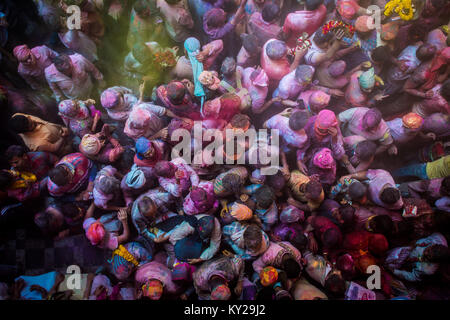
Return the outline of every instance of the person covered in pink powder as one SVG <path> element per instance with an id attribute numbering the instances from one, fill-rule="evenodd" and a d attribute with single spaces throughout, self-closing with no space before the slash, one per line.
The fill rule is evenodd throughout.
<path id="1" fill-rule="evenodd" d="M 188 193 L 190 187 L 198 186 L 200 181 L 198 176 L 196 172 L 189 166 L 183 158 L 177 158 L 170 161 L 159 161 L 155 166 L 155 173 L 158 178 L 160 186 L 170 193 L 173 197 L 178 198 L 183 196 Z"/>
<path id="2" fill-rule="evenodd" d="M 287 40 L 287 45 L 291 48 L 295 47 L 297 43 L 297 38 L 301 36 L 305 32 L 310 36 L 320 27 L 325 20 L 327 12 L 327 9 L 323 3 L 323 0 L 306 0 L 305 7 L 306 10 L 292 12 L 289 14 L 287 16 L 283 26 L 283 31 L 284 35 Z"/>
<path id="3" fill-rule="evenodd" d="M 352 108 L 340 113 L 338 117 L 344 136 L 358 135 L 377 143 L 378 147 L 376 153 L 378 154 L 388 150 L 389 154 L 396 154 L 397 150 L 390 132 L 389 128 L 386 123 L 382 118 L 381 112 L 375 108 L 370 109 L 363 107 Z"/>
<path id="4" fill-rule="evenodd" d="M 205 214 L 213 214 L 218 210 L 219 202 L 214 193 L 214 186 L 212 182 L 208 181 L 200 181 L 198 186 L 192 188 L 189 194 L 185 198 L 183 203 L 183 207 L 184 213 L 188 215 Z"/>

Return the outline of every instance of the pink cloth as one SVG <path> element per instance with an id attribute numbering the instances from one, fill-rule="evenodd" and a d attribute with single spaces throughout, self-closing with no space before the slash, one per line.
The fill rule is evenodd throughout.
<path id="1" fill-rule="evenodd" d="M 105 234 L 102 240 L 97 246 L 100 248 L 104 249 L 115 250 L 118 246 L 118 240 L 117 235 L 115 235 L 111 233 L 105 229 Z M 97 222 L 97 220 L 93 218 L 89 218 L 84 221 L 83 225 L 83 229 L 87 232 L 89 228 L 93 223 Z"/>
<path id="2" fill-rule="evenodd" d="M 362 71 L 358 71 L 351 75 L 350 82 L 345 92 L 345 99 L 348 105 L 352 107 L 362 107 L 366 106 L 367 98 L 366 94 L 361 90 L 358 78 L 363 72 Z"/>
<path id="3" fill-rule="evenodd" d="M 296 11 L 289 14 L 287 16 L 283 26 L 283 30 L 285 34 L 289 34 L 289 37 L 287 41 L 288 46 L 292 48 L 296 46 L 296 42 L 297 38 L 301 36 L 303 32 L 307 32 L 310 36 L 321 26 L 325 19 L 327 11 L 326 7 L 322 4 L 316 10 L 312 11 Z"/>
<path id="4" fill-rule="evenodd" d="M 269 79 L 265 71 L 262 69 L 257 78 L 253 82 L 251 79 L 251 75 L 256 69 L 249 67 L 242 70 L 242 67 L 237 67 L 241 69 L 242 77 L 242 86 L 247 89 L 251 97 L 252 103 L 252 110 L 254 111 L 260 109 L 264 105 L 268 92 Z"/>

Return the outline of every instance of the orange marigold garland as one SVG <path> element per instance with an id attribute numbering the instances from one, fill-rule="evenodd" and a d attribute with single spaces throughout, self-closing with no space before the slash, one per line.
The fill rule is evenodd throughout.
<path id="1" fill-rule="evenodd" d="M 176 54 L 177 50 L 173 48 L 164 48 L 154 54 L 154 60 L 155 64 L 161 68 L 161 69 L 174 67 L 177 63 L 178 58 Z"/>
<path id="2" fill-rule="evenodd" d="M 355 27 L 342 21 L 332 20 L 329 21 L 329 22 L 322 27 L 322 30 L 323 34 L 326 34 L 337 29 L 344 29 L 347 37 L 352 38 L 354 34 L 355 30 Z"/>

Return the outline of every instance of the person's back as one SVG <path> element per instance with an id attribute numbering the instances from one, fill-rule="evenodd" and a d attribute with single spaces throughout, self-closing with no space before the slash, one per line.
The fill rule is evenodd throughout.
<path id="1" fill-rule="evenodd" d="M 324 21 L 327 11 L 326 7 L 323 4 L 323 0 L 306 0 L 306 11 L 296 11 L 291 13 L 287 16 L 283 26 L 283 31 L 288 37 L 287 43 L 290 48 L 295 47 L 296 45 L 297 38 L 301 36 L 305 32 L 310 36 L 319 28 Z"/>

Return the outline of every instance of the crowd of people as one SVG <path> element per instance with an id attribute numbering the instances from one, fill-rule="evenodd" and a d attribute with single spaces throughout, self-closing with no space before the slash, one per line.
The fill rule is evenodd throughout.
<path id="1" fill-rule="evenodd" d="M 81 234 L 93 245 L 109 252 L 111 258 L 94 274 L 82 270 L 82 287 L 73 289 L 67 281 L 70 275 L 54 271 L 38 275 L 0 265 L 0 295 L 2 299 L 180 300 L 286 300 L 351 299 L 404 300 L 449 299 L 450 116 L 450 2 L 445 0 L 417 0 L 389 13 L 384 11 L 388 0 L 45 0 L 23 1 L 4 0 L 0 4 L 0 92 L 1 116 L 0 226 L 3 245 L 12 230 L 27 227 L 43 239 L 59 240 Z M 174 156 L 173 149 L 182 140 L 173 135 L 179 128 L 191 133 L 198 123 L 204 133 L 210 128 L 222 133 L 223 144 L 252 130 L 279 131 L 279 148 L 271 135 L 256 144 L 245 141 L 237 149 L 218 148 L 208 153 L 211 140 L 192 138 L 192 154 Z M 262 148 L 278 160 L 278 164 L 243 161 Z M 72 6 L 80 8 L 80 26 L 76 27 L 78 14 Z M 374 13 L 366 8 L 375 5 L 381 10 Z"/>

